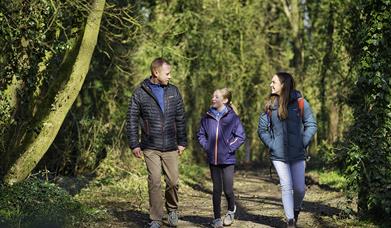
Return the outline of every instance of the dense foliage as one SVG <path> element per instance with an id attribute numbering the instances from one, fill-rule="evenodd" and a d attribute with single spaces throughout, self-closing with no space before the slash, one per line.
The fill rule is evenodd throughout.
<path id="1" fill-rule="evenodd" d="M 132 91 L 141 80 L 149 76 L 149 63 L 158 55 L 166 58 L 173 64 L 172 83 L 180 88 L 184 97 L 190 146 L 185 155 L 186 162 L 204 164 L 204 154 L 197 144 L 195 136 L 201 116 L 207 109 L 214 89 L 228 86 L 233 92 L 233 101 L 244 124 L 248 140 L 238 153 L 239 161 L 268 160 L 256 132 L 259 113 L 263 111 L 264 101 L 269 92 L 269 80 L 277 70 L 285 70 L 293 73 L 299 89 L 310 103 L 319 123 L 319 130 L 310 152 L 324 159 L 329 166 L 343 171 L 353 193 L 358 193 L 360 210 L 364 214 L 368 211 L 390 214 L 391 121 L 390 74 L 390 0 L 352 1 L 331 0 L 327 1 L 234 1 L 214 0 L 192 1 L 179 0 L 165 1 L 111 1 L 106 2 L 97 46 L 82 90 L 62 126 L 52 146 L 38 165 L 36 169 L 46 168 L 55 174 L 78 175 L 94 172 L 104 158 L 133 160 L 128 155 L 130 151 L 126 144 L 124 128 L 127 105 Z M 64 61 L 73 57 L 88 14 L 90 1 L 46 1 L 33 0 L 29 1 L 0 1 L 0 45 L 2 52 L 0 62 L 0 177 L 4 174 L 18 155 L 40 129 L 36 123 L 50 110 L 55 94 L 67 80 L 69 62 Z M 117 156 L 108 156 L 108 153 L 122 153 Z M 115 160 L 107 163 L 115 165 Z"/>
<path id="2" fill-rule="evenodd" d="M 391 22 L 390 1 L 359 1 L 354 5 L 348 8 L 351 21 L 350 33 L 347 37 L 350 41 L 349 50 L 353 58 L 352 65 L 353 73 L 358 77 L 352 90 L 349 105 L 353 107 L 354 119 L 354 124 L 347 133 L 345 154 L 346 158 L 345 174 L 349 182 L 351 190 L 358 193 L 358 204 L 360 215 L 391 216 L 391 98 L 391 77 L 389 67 L 391 63 Z"/>

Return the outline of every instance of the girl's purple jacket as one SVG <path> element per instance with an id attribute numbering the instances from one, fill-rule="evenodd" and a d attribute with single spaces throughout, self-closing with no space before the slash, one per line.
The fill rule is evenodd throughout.
<path id="1" fill-rule="evenodd" d="M 237 114 L 228 106 L 228 111 L 222 116 L 220 120 L 217 120 L 212 113 L 208 111 L 201 120 L 200 128 L 197 135 L 199 142 L 203 148 L 207 152 L 208 158 L 208 162 L 213 165 L 226 164 L 235 164 L 236 162 L 235 151 L 244 143 L 245 139 L 245 134 L 244 129 Z"/>

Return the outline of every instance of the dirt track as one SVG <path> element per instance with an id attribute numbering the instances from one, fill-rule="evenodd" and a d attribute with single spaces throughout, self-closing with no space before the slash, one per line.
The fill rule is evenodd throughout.
<path id="1" fill-rule="evenodd" d="M 280 195 L 279 187 L 277 184 L 277 177 L 275 173 L 270 177 L 268 169 L 256 171 L 248 171 L 242 170 L 236 171 L 234 185 L 236 200 L 237 210 L 235 223 L 230 227 L 284 227 L 283 212 Z M 348 219 L 341 217 L 344 213 L 347 203 L 343 194 L 323 186 L 319 186 L 311 177 L 306 177 L 307 191 L 303 205 L 303 210 L 299 218 L 298 227 L 350 227 Z M 210 180 L 205 180 L 203 184 L 181 183 L 180 190 L 180 208 L 179 213 L 180 219 L 178 227 L 208 227 L 213 215 L 211 195 L 212 184 Z M 105 205 L 113 219 L 99 222 L 92 226 L 107 227 L 144 227 L 148 220 L 148 202 L 139 205 L 138 209 L 133 209 L 129 201 L 125 200 L 122 202 L 112 202 Z M 226 208 L 225 203 L 225 198 L 222 198 L 223 208 Z"/>

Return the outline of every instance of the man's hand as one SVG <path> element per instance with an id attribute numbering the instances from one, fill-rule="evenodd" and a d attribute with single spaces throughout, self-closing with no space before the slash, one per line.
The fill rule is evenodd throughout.
<path id="1" fill-rule="evenodd" d="M 178 152 L 180 157 L 185 149 L 185 147 L 179 145 L 178 148 Z"/>
<path id="2" fill-rule="evenodd" d="M 133 153 L 135 157 L 136 156 L 138 158 L 142 158 L 142 152 L 140 147 L 137 147 L 133 149 Z"/>

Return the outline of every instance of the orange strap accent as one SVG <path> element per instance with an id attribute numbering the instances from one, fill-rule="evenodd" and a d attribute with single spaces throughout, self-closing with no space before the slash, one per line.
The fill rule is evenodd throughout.
<path id="1" fill-rule="evenodd" d="M 300 114 L 303 119 L 304 113 L 304 98 L 300 97 L 302 98 L 298 98 L 297 103 L 298 101 L 298 106 L 300 110 Z M 267 112 L 268 117 L 270 118 L 272 114 L 272 113 L 269 109 Z"/>
<path id="2" fill-rule="evenodd" d="M 298 100 L 298 104 L 300 111 L 301 116 L 303 119 L 304 113 L 304 98 L 299 98 Z"/>

